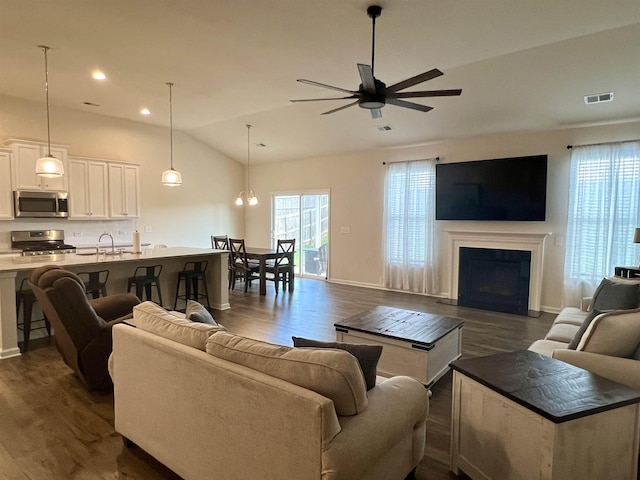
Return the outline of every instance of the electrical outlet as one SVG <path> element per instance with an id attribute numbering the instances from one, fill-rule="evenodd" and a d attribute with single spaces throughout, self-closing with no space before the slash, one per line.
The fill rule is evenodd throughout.
<path id="1" fill-rule="evenodd" d="M 342 234 L 350 234 L 351 232 L 350 227 L 346 226 L 342 226 L 340 230 Z"/>
<path id="2" fill-rule="evenodd" d="M 119 230 L 118 233 L 118 235 L 124 236 L 122 235 L 127 235 L 127 231 L 123 230 Z"/>
<path id="3" fill-rule="evenodd" d="M 145 225 L 144 230 L 147 233 L 151 233 L 152 231 L 152 227 L 150 226 L 146 226 Z"/>
<path id="4" fill-rule="evenodd" d="M 74 233 L 73 231 L 73 236 L 76 237 L 80 237 L 82 236 L 82 232 L 79 232 L 75 231 Z"/>

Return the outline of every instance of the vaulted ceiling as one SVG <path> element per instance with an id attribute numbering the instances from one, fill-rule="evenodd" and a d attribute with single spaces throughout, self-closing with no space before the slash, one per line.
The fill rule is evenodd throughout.
<path id="1" fill-rule="evenodd" d="M 252 150 L 252 162 L 300 159 L 359 150 L 417 144 L 495 132 L 540 130 L 640 120 L 640 2 L 634 0 L 607 2 L 600 0 L 452 0 L 321 0 L 0 0 L 0 94 L 44 102 L 44 58 L 37 45 L 49 45 L 49 93 L 53 105 L 168 127 L 169 113 L 167 82 L 173 82 L 173 125 L 242 163 L 246 160 L 246 123 L 252 124 L 252 143 L 264 143 L 266 147 Z M 381 119 L 372 119 L 369 112 L 356 106 L 327 116 L 320 113 L 350 102 L 341 100 L 291 104 L 290 99 L 343 96 L 339 93 L 296 82 L 299 77 L 356 91 L 360 82 L 356 64 L 371 61 L 371 22 L 365 11 L 373 2 L 384 7 L 376 25 L 375 76 L 389 85 L 436 67 L 445 75 L 408 90 L 463 89 L 462 96 L 415 100 L 435 108 L 427 113 L 386 105 Z M 614 91 L 614 102 L 585 106 L 583 95 Z M 108 79 L 99 83 L 90 76 L 95 68 L 104 71 Z M 152 114 L 143 118 L 138 111 L 146 106 Z M 388 124 L 392 130 L 380 132 L 376 127 Z"/>

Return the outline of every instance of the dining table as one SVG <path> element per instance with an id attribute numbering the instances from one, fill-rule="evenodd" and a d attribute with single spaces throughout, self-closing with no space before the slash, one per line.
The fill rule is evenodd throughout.
<path id="1" fill-rule="evenodd" d="M 275 260 L 280 254 L 277 249 L 271 248 L 250 247 L 246 247 L 246 253 L 249 261 L 254 261 L 259 264 L 259 292 L 262 296 L 266 295 L 266 268 L 268 260 Z M 294 292 L 294 273 L 292 270 L 290 280 L 288 283 L 288 288 L 289 292 Z M 294 252 L 290 252 L 285 254 L 288 258 L 290 264 L 294 265 Z"/>

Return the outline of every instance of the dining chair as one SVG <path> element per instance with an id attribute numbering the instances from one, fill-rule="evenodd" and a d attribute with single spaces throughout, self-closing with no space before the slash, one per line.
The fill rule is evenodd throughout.
<path id="1" fill-rule="evenodd" d="M 229 239 L 227 235 L 223 235 L 219 236 L 211 235 L 211 243 L 213 249 L 222 250 L 230 250 L 229 243 Z M 231 289 L 232 285 L 232 278 L 233 276 L 232 272 L 233 268 L 232 263 L 232 255 L 231 252 L 228 256 L 228 288 Z"/>
<path id="2" fill-rule="evenodd" d="M 211 238 L 212 248 L 214 249 L 225 250 L 229 250 L 229 246 L 228 237 L 227 235 L 221 236 L 216 236 L 212 235 Z"/>
<path id="3" fill-rule="evenodd" d="M 271 274 L 271 277 L 267 276 L 267 280 L 274 281 L 276 295 L 278 295 L 279 288 L 279 284 L 282 283 L 283 291 L 286 290 L 287 284 L 292 281 L 294 265 L 290 258 L 293 258 L 295 250 L 295 239 L 278 239 L 276 253 L 277 251 L 277 256 L 272 264 L 268 264 L 265 269 L 267 274 Z"/>
<path id="4" fill-rule="evenodd" d="M 247 292 L 252 280 L 259 279 L 258 273 L 259 269 L 259 265 L 248 261 L 244 239 L 236 239 L 228 238 L 231 262 L 230 264 L 231 268 L 230 275 L 229 288 L 233 290 L 237 279 L 239 278 L 243 278 L 245 283 L 245 293 Z"/>

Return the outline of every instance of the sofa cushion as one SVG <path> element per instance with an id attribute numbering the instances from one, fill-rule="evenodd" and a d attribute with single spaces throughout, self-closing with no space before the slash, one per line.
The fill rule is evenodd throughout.
<path id="1" fill-rule="evenodd" d="M 292 336 L 292 339 L 294 347 L 331 348 L 344 350 L 348 352 L 356 358 L 364 375 L 367 391 L 376 386 L 376 377 L 377 365 L 381 355 L 383 346 L 378 345 L 352 344 L 341 342 L 323 342 L 315 340 Z"/>
<path id="2" fill-rule="evenodd" d="M 197 302 L 192 300 L 188 300 L 185 312 L 185 318 L 190 321 L 208 324 L 215 326 L 219 325 L 214 319 L 209 311 L 201 304 Z"/>
<path id="3" fill-rule="evenodd" d="M 562 324 L 554 324 L 550 329 L 546 335 L 544 339 L 557 341 L 569 344 L 574 338 L 576 334 L 580 327 L 570 324 L 560 323 Z"/>
<path id="4" fill-rule="evenodd" d="M 604 312 L 594 309 L 589 312 L 587 316 L 584 320 L 582 324 L 575 333 L 574 337 L 571 340 L 567 348 L 574 350 L 576 349 L 584 333 L 593 320 L 599 315 Z"/>
<path id="5" fill-rule="evenodd" d="M 338 415 L 355 415 L 365 410 L 368 403 L 364 378 L 357 361 L 354 356 L 343 350 L 293 348 L 250 339 L 225 332 L 216 332 L 206 341 L 206 352 L 212 355 L 259 371 L 313 391 L 332 400 Z"/>
<path id="6" fill-rule="evenodd" d="M 551 340 L 543 339 L 533 342 L 528 348 L 528 350 L 544 355 L 548 357 L 552 357 L 554 350 L 559 349 L 566 349 L 568 343 Z"/>
<path id="7" fill-rule="evenodd" d="M 225 329 L 221 326 L 215 326 L 203 323 L 193 322 L 184 318 L 179 318 L 152 302 L 147 301 L 133 307 L 133 324 L 137 327 L 146 331 L 177 342 L 204 351 L 207 338 L 213 333 Z"/>
<path id="8" fill-rule="evenodd" d="M 634 355 L 640 344 L 640 309 L 616 311 L 603 313 L 595 317 L 584 333 L 577 347 L 577 351 L 583 351 L 618 357 L 630 358 Z"/>
<path id="9" fill-rule="evenodd" d="M 560 324 L 568 324 L 580 327 L 583 323 L 588 313 L 586 310 L 582 310 L 578 308 L 574 307 L 564 307 L 560 312 L 554 320 L 553 325 Z"/>
<path id="10" fill-rule="evenodd" d="M 640 283 L 636 282 L 622 281 L 604 278 L 601 282 L 594 293 L 590 308 L 592 310 L 598 310 L 602 311 L 611 310 L 621 310 L 638 308 L 640 288 Z"/>

